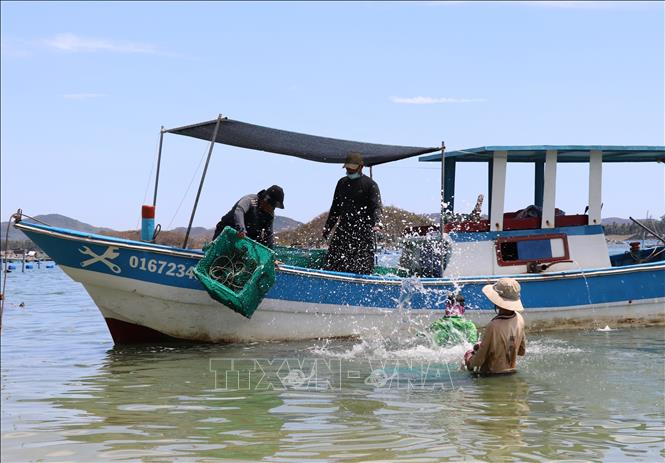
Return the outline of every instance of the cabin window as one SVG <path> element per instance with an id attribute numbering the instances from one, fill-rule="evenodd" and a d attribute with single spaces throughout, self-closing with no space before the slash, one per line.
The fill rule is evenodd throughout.
<path id="1" fill-rule="evenodd" d="M 569 260 L 569 249 L 566 235 L 562 234 L 550 234 L 546 235 L 539 235 L 519 237 L 512 237 L 500 238 L 496 240 L 496 247 L 497 261 L 500 266 L 522 265 L 531 262 L 552 262 Z"/>

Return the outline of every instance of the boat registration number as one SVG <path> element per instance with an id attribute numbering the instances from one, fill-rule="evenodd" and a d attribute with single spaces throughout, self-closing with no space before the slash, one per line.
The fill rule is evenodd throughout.
<path id="1" fill-rule="evenodd" d="M 129 261 L 129 267 L 153 273 L 162 274 L 169 276 L 194 278 L 193 269 L 194 271 L 194 266 L 187 266 L 183 264 L 177 264 L 172 262 L 168 262 L 163 260 L 140 258 L 136 256 L 130 256 Z"/>

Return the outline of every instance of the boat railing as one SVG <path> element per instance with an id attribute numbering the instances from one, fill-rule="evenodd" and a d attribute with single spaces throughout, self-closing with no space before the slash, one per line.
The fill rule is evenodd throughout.
<path id="1" fill-rule="evenodd" d="M 487 232 L 491 231 L 490 221 L 487 219 L 480 219 L 476 220 L 460 220 L 447 222 L 444 229 L 446 233 L 457 232 Z M 541 217 L 526 217 L 520 218 L 516 217 L 517 212 L 508 212 L 504 214 L 503 231 L 517 230 L 541 229 Z M 562 227 L 585 226 L 589 224 L 589 216 L 584 214 L 577 214 L 575 215 L 560 215 L 555 217 L 555 227 Z M 425 236 L 431 233 L 438 233 L 440 228 L 439 225 L 408 227 L 404 230 L 403 236 L 407 237 L 412 236 Z"/>

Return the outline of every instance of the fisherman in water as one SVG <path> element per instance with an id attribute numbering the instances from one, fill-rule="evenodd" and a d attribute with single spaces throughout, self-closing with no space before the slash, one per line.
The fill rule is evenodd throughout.
<path id="1" fill-rule="evenodd" d="M 213 240 L 220 234 L 227 225 L 237 230 L 239 238 L 248 237 L 270 248 L 274 245 L 273 225 L 275 208 L 284 209 L 284 191 L 280 186 L 274 185 L 265 190 L 261 190 L 258 194 L 251 194 L 244 196 L 238 200 L 228 213 L 222 217 L 215 230 Z"/>
<path id="2" fill-rule="evenodd" d="M 520 314 L 524 310 L 520 297 L 520 284 L 513 278 L 502 278 L 492 285 L 487 285 L 482 288 L 483 293 L 495 304 L 495 310 L 499 312 L 486 327 L 480 343 L 466 353 L 464 357 L 466 368 L 482 375 L 507 374 L 516 372 L 516 355 L 525 356 L 526 340 L 524 330 L 524 320 Z"/>

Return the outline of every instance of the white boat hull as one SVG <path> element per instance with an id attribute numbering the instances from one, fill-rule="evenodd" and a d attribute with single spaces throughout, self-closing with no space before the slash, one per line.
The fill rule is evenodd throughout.
<path id="1" fill-rule="evenodd" d="M 439 310 L 401 310 L 393 308 L 373 308 L 306 303 L 266 298 L 250 320 L 213 301 L 205 291 L 177 288 L 63 266 L 64 271 L 75 280 L 82 283 L 107 321 L 115 320 L 140 327 L 147 327 L 175 339 L 208 342 L 230 342 L 272 340 L 300 340 L 316 338 L 379 336 L 400 336 L 421 331 L 444 313 Z M 665 324 L 665 297 L 627 303 L 610 303 L 554 308 L 529 308 L 525 316 L 529 330 L 580 328 L 601 328 L 606 326 Z M 485 310 L 468 310 L 465 316 L 480 326 L 484 326 L 495 313 Z M 122 338 L 122 332 L 113 335 Z"/>
<path id="2" fill-rule="evenodd" d="M 482 293 L 482 287 L 495 281 L 498 276 L 408 279 L 391 276 L 356 275 L 280 265 L 275 283 L 249 320 L 211 298 L 192 272 L 203 255 L 201 251 L 181 249 L 72 231 L 39 225 L 21 223 L 16 225 L 52 257 L 71 278 L 83 284 L 99 308 L 116 343 L 160 342 L 166 340 L 221 342 L 264 340 L 292 340 L 373 335 L 392 336 L 421 332 L 433 321 L 442 316 L 448 294 L 460 292 L 466 299 L 466 317 L 482 327 L 494 316 L 493 306 Z M 522 285 L 522 300 L 526 309 L 524 315 L 529 329 L 545 329 L 616 326 L 623 324 L 665 324 L 665 262 L 657 262 L 572 271 L 522 275 L 513 275 Z"/>

